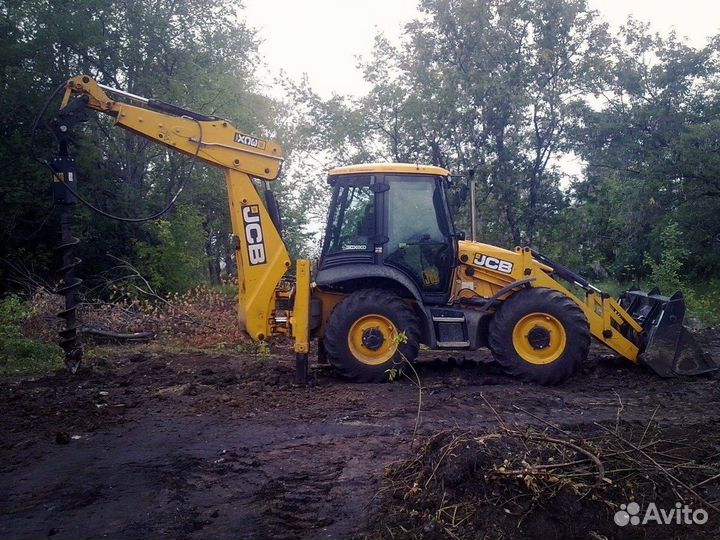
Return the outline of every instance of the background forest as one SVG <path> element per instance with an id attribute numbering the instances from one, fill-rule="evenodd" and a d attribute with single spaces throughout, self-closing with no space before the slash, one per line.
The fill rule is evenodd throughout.
<path id="1" fill-rule="evenodd" d="M 452 199 L 457 228 L 469 229 L 468 207 L 463 195 L 467 170 L 477 171 L 479 239 L 502 246 L 531 245 L 617 292 L 622 283 L 658 284 L 666 294 L 683 287 L 694 313 L 713 325 L 720 310 L 720 77 L 720 34 L 698 50 L 674 35 L 657 35 L 647 24 L 630 19 L 618 34 L 581 0 L 422 0 L 423 18 L 408 22 L 402 44 L 396 46 L 379 34 L 372 54 L 359 63 L 371 90 L 360 98 L 337 95 L 323 100 L 306 81 L 284 80 L 285 97 L 274 100 L 257 80 L 263 66 L 256 50 L 262 36 L 244 23 L 242 3 L 237 0 L 113 0 L 0 0 L 0 119 L 2 178 L 0 185 L 0 275 L 2 292 L 31 296 L 40 283 L 51 289 L 57 280 L 58 213 L 52 202 L 49 172 L 30 155 L 30 131 L 34 119 L 55 87 L 74 74 L 88 74 L 105 84 L 229 119 L 244 131 L 275 140 L 285 147 L 287 162 L 277 188 L 286 228 L 286 241 L 293 256 L 317 254 L 318 232 L 326 211 L 325 172 L 328 166 L 370 161 L 406 161 L 441 165 L 458 175 Z M 200 285 L 217 285 L 234 267 L 227 202 L 219 173 L 166 151 L 112 127 L 103 119 L 91 120 L 75 150 L 81 161 L 80 193 L 103 209 L 126 217 L 146 215 L 163 207 L 187 175 L 191 175 L 176 207 L 159 220 L 133 226 L 105 219 L 78 205 L 77 229 L 85 299 L 108 299 L 131 278 L 142 276 L 158 295 L 181 294 Z M 53 141 L 46 131 L 39 132 L 35 152 L 46 159 L 53 153 Z M 20 317 L 17 297 L 2 304 L 5 319 Z M 577 175 L 568 175 L 568 162 L 584 164 Z"/>

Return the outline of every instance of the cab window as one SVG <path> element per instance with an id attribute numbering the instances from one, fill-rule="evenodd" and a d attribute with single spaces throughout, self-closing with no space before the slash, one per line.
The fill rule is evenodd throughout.
<path id="1" fill-rule="evenodd" d="M 370 180 L 367 176 L 343 182 L 338 189 L 329 228 L 328 254 L 351 251 L 370 251 L 374 249 L 373 238 L 375 234 L 375 196 L 370 187 Z"/>

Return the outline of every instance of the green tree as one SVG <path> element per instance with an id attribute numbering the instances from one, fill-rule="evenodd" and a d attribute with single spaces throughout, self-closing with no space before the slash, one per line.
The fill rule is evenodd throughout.
<path id="1" fill-rule="evenodd" d="M 138 263 L 138 269 L 155 287 L 158 292 L 183 292 L 200 284 L 204 281 L 208 257 L 204 255 L 206 238 L 203 226 L 203 216 L 191 209 L 181 206 L 164 218 L 153 222 L 149 225 L 152 229 L 152 242 L 138 242 L 135 247 Z"/>
<path id="2" fill-rule="evenodd" d="M 617 276 L 623 268 L 635 268 L 640 276 L 653 270 L 644 255 L 647 251 L 654 260 L 664 249 L 664 231 L 676 224 L 689 252 L 686 270 L 696 277 L 720 270 L 720 255 L 716 239 L 720 229 L 720 162 L 718 158 L 720 146 L 720 98 L 718 82 L 718 39 L 711 40 L 706 48 L 694 49 L 671 33 L 667 38 L 651 32 L 649 26 L 630 19 L 614 42 L 598 106 L 586 107 L 575 133 L 577 151 L 587 162 L 585 178 L 573 186 L 574 209 L 569 218 L 584 225 L 575 229 L 574 239 L 589 251 L 593 251 Z"/>
<path id="3" fill-rule="evenodd" d="M 658 286 L 663 294 L 670 295 L 677 290 L 682 289 L 685 282 L 682 271 L 683 263 L 689 252 L 683 241 L 681 233 L 677 223 L 671 221 L 660 234 L 660 242 L 662 249 L 660 256 L 657 260 L 647 253 L 645 255 L 645 262 L 650 268 L 650 279 L 654 286 Z"/>
<path id="4" fill-rule="evenodd" d="M 0 134 L 5 142 L 0 149 L 0 162 L 5 165 L 0 194 L 5 210 L 0 218 L 0 258 L 23 261 L 37 271 L 48 275 L 57 264 L 50 249 L 57 239 L 57 215 L 53 212 L 48 171 L 29 158 L 28 143 L 32 119 L 54 88 L 71 76 L 85 73 L 110 86 L 228 118 L 242 130 L 274 138 L 282 115 L 279 104 L 261 95 L 254 74 L 258 64 L 256 33 L 243 22 L 240 0 L 159 0 L 155 2 L 84 0 L 0 0 Z M 187 177 L 191 159 L 167 151 L 134 135 L 112 128 L 109 119 L 95 118 L 78 130 L 79 146 L 74 149 L 80 158 L 80 192 L 106 211 L 125 216 L 147 215 L 163 207 Z M 198 164 L 193 168 L 181 200 L 186 207 L 203 216 L 200 226 L 206 236 L 197 255 L 208 256 L 207 272 L 216 279 L 221 260 L 234 269 L 230 223 L 222 173 Z M 106 253 L 132 260 L 136 242 L 155 247 L 157 229 L 152 225 L 128 225 L 101 218 L 78 205 L 77 229 L 82 240 L 79 254 L 84 261 L 80 271 L 88 278 L 109 267 Z M 54 143 L 44 130 L 38 136 L 37 153 L 48 158 Z M 197 226 L 196 221 L 184 221 L 185 225 Z M 58 107 L 52 103 L 50 113 Z"/>
<path id="5" fill-rule="evenodd" d="M 528 243 L 541 247 L 547 243 L 567 202 L 559 187 L 560 175 L 552 160 L 568 147 L 567 132 L 582 101 L 582 95 L 596 85 L 602 69 L 608 37 L 606 27 L 584 1 L 426 0 L 420 4 L 427 17 L 407 25 L 406 44 L 396 51 L 383 39 L 377 40 L 375 55 L 365 66 L 366 79 L 374 85 L 363 106 L 368 129 L 373 130 L 393 160 L 428 162 L 462 172 L 472 167 L 477 170 L 483 239 L 500 243 Z"/>

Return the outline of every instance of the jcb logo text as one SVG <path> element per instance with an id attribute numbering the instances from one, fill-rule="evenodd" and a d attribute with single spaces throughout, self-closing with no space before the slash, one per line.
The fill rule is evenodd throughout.
<path id="1" fill-rule="evenodd" d="M 474 264 L 480 266 L 507 274 L 512 273 L 513 267 L 513 263 L 509 261 L 504 260 L 482 254 L 476 254 L 474 258 Z"/>
<path id="2" fill-rule="evenodd" d="M 260 218 L 259 207 L 255 205 L 242 206 L 242 213 L 249 260 L 250 265 L 264 264 L 266 261 L 266 256 L 262 228 Z"/>

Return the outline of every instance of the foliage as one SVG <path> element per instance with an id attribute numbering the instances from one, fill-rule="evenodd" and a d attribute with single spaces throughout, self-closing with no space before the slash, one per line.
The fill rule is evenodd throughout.
<path id="1" fill-rule="evenodd" d="M 587 162 L 586 177 L 573 185 L 574 210 L 571 221 L 578 225 L 572 237 L 591 252 L 616 276 L 623 280 L 622 269 L 628 267 L 642 271 L 644 254 L 648 251 L 653 259 L 658 259 L 663 248 L 662 234 L 668 222 L 675 222 L 688 252 L 685 270 L 693 280 L 720 270 L 720 253 L 716 239 L 720 226 L 718 175 L 720 171 L 718 156 L 720 98 L 719 89 L 718 39 L 711 40 L 705 48 L 695 49 L 672 34 L 665 37 L 652 33 L 649 26 L 630 19 L 613 43 L 596 105 L 587 104 L 574 131 L 575 149 Z"/>
<path id="2" fill-rule="evenodd" d="M 683 291 L 687 301 L 687 305 L 689 314 L 699 319 L 706 325 L 717 328 L 720 327 L 720 280 L 715 279 L 707 282 L 687 285 Z"/>
<path id="3" fill-rule="evenodd" d="M 206 237 L 202 227 L 203 219 L 199 213 L 185 207 L 178 207 L 175 212 L 163 219 L 153 222 L 149 226 L 152 230 L 152 243 L 138 242 L 136 248 L 139 269 L 142 275 L 146 276 L 159 292 L 184 292 L 201 284 L 205 275 L 209 258 L 204 252 Z"/>
<path id="4" fill-rule="evenodd" d="M 508 246 L 528 244 L 596 279 L 641 281 L 651 272 L 644 255 L 658 261 L 663 249 L 661 234 L 668 222 L 676 222 L 688 252 L 683 270 L 692 281 L 720 270 L 720 160 L 720 36 L 709 41 L 706 47 L 693 48 L 674 34 L 655 35 L 647 25 L 630 19 L 617 35 L 611 35 L 605 22 L 583 1 L 425 0 L 419 3 L 424 16 L 407 24 L 404 42 L 397 47 L 381 35 L 376 37 L 374 53 L 360 63 L 371 91 L 357 100 L 339 96 L 324 101 L 303 84 L 294 87 L 295 111 L 303 111 L 305 122 L 296 122 L 308 146 L 322 152 L 323 160 L 343 164 L 369 160 L 423 162 L 443 166 L 462 176 L 470 167 L 476 170 L 479 234 L 484 242 Z M 457 227 L 464 229 L 469 220 L 462 179 L 449 196 Z M 586 164 L 581 177 L 565 176 L 557 165 L 573 153 Z"/>
<path id="5" fill-rule="evenodd" d="M 471 168 L 477 171 L 482 236 L 489 241 L 517 245 L 525 243 L 543 247 L 567 201 L 559 188 L 560 175 L 551 162 L 568 144 L 566 134 L 575 117 L 580 100 L 579 95 L 596 84 L 608 38 L 606 28 L 584 2 L 484 0 L 424 0 L 420 5 L 427 17 L 407 25 L 406 42 L 399 51 L 382 39 L 377 41 L 374 57 L 365 65 L 365 76 L 374 87 L 363 103 L 362 115 L 391 160 L 428 162 L 462 173 Z"/>
<path id="6" fill-rule="evenodd" d="M 39 340 L 27 338 L 23 333 L 23 324 L 35 314 L 31 304 L 23 301 L 17 296 L 10 295 L 0 300 L 0 375 L 12 375 L 34 373 L 41 373 L 56 369 L 62 366 L 60 348 L 55 345 L 50 345 Z"/>
<path id="7" fill-rule="evenodd" d="M 397 347 L 401 344 L 405 344 L 408 340 L 407 335 L 405 331 L 402 331 L 395 334 L 392 340 L 393 344 Z M 388 380 L 392 382 L 396 380 L 401 372 L 401 370 L 396 367 L 392 367 L 387 370 L 388 374 Z M 411 367 L 411 364 L 402 352 L 402 351 L 398 349 L 398 353 L 399 353 L 403 361 L 399 364 L 406 364 Z"/>
<path id="8" fill-rule="evenodd" d="M 683 242 L 677 223 L 671 222 L 664 229 L 660 235 L 662 250 L 659 260 L 653 259 L 649 254 L 645 253 L 645 262 L 650 268 L 650 281 L 667 295 L 671 295 L 675 291 L 683 288 L 684 282 L 682 268 L 684 261 L 688 255 L 688 251 Z"/>
<path id="9" fill-rule="evenodd" d="M 720 282 L 713 280 L 706 282 L 690 282 L 687 277 L 688 273 L 684 270 L 690 252 L 679 226 L 676 222 L 669 222 L 660 234 L 661 254 L 657 260 L 652 258 L 649 254 L 645 253 L 645 262 L 650 269 L 650 274 L 647 280 L 647 287 L 659 287 L 662 293 L 669 296 L 680 290 L 685 297 L 688 314 L 698 318 L 706 325 L 717 326 L 720 322 Z"/>

